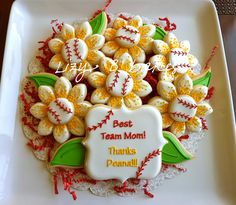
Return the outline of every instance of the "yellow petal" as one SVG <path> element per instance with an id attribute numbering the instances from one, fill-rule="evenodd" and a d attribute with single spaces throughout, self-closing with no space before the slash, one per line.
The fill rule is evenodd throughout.
<path id="1" fill-rule="evenodd" d="M 191 95 L 197 103 L 201 102 L 202 101 L 205 99 L 208 93 L 208 87 L 201 85 L 196 85 L 195 87 L 194 85 L 193 91 L 192 89 Z"/>
<path id="2" fill-rule="evenodd" d="M 80 117 L 85 117 L 87 113 L 92 106 L 92 104 L 90 102 L 84 101 L 76 104 L 74 104 L 75 108 L 75 115 L 79 116 Z"/>
<path id="3" fill-rule="evenodd" d="M 185 52 L 189 53 L 190 51 L 190 42 L 187 40 L 183 40 L 185 41 L 181 41 L 180 44 L 180 48 L 182 48 Z"/>
<path id="4" fill-rule="evenodd" d="M 116 31 L 116 29 L 111 28 L 107 28 L 104 34 L 105 40 L 107 41 L 111 41 L 115 39 Z"/>
<path id="5" fill-rule="evenodd" d="M 85 84 L 78 84 L 74 86 L 71 90 L 69 94 L 68 99 L 69 101 L 74 103 L 75 104 L 79 103 L 83 101 L 84 101 L 85 98 L 87 94 L 87 88 Z"/>
<path id="6" fill-rule="evenodd" d="M 142 102 L 141 98 L 137 95 L 134 93 L 132 92 L 130 93 L 124 97 L 124 102 L 127 107 L 132 109 L 137 108 L 141 106 L 142 106 Z"/>
<path id="7" fill-rule="evenodd" d="M 61 54 L 57 54 L 53 56 L 49 62 L 49 67 L 55 70 L 59 70 L 63 68 L 65 64 L 64 58 L 63 58 Z"/>
<path id="8" fill-rule="evenodd" d="M 132 46 L 134 47 L 129 48 L 129 52 L 133 59 L 135 63 L 141 63 L 145 62 L 146 56 L 144 50 L 137 46 Z"/>
<path id="9" fill-rule="evenodd" d="M 70 137 L 70 135 L 69 130 L 68 130 L 66 125 L 56 125 L 53 130 L 53 135 L 55 140 L 59 143 L 63 143 L 69 139 Z"/>
<path id="10" fill-rule="evenodd" d="M 85 133 L 85 126 L 83 121 L 78 117 L 74 116 L 70 122 L 69 122 L 67 126 L 68 126 L 69 131 L 74 135 L 79 136 L 83 136 Z"/>
<path id="11" fill-rule="evenodd" d="M 147 64 L 143 63 L 138 63 L 134 65 L 129 72 L 129 73 L 134 80 L 140 80 L 144 78 L 147 74 L 149 67 Z"/>
<path id="12" fill-rule="evenodd" d="M 84 40 L 91 35 L 92 35 L 92 29 L 88 21 L 84 22 L 77 27 L 75 31 L 76 35 L 76 39 L 77 38 Z"/>
<path id="13" fill-rule="evenodd" d="M 99 64 L 101 59 L 106 56 L 100 51 L 96 50 L 89 50 L 88 53 L 87 60 L 90 64 L 94 66 Z"/>
<path id="14" fill-rule="evenodd" d="M 138 46 L 145 51 L 146 54 L 151 54 L 153 49 L 153 44 L 154 40 L 150 37 L 141 37 L 140 41 L 139 42 Z"/>
<path id="15" fill-rule="evenodd" d="M 149 60 L 152 69 L 158 71 L 162 71 L 166 68 L 168 61 L 166 57 L 162 55 L 156 55 L 152 56 Z"/>
<path id="16" fill-rule="evenodd" d="M 45 103 L 38 102 L 36 103 L 30 108 L 30 112 L 35 118 L 40 119 L 41 119 L 47 116 L 47 105 L 43 104 Z"/>
<path id="17" fill-rule="evenodd" d="M 59 98 L 66 98 L 68 95 L 72 87 L 71 83 L 70 82 L 67 78 L 63 77 L 60 77 L 56 82 L 54 88 L 56 97 Z"/>
<path id="18" fill-rule="evenodd" d="M 55 38 L 51 39 L 48 43 L 49 49 L 54 53 L 60 53 L 62 49 L 62 47 L 64 44 L 64 42 L 58 38 Z"/>
<path id="19" fill-rule="evenodd" d="M 164 99 L 168 101 L 170 101 L 177 96 L 177 92 L 175 86 L 170 82 L 163 81 L 159 81 L 159 83 L 157 85 L 157 91 L 160 96 Z"/>
<path id="20" fill-rule="evenodd" d="M 115 52 L 114 57 L 114 59 L 119 59 L 124 53 L 128 53 L 128 49 L 126 48 L 120 48 Z"/>
<path id="21" fill-rule="evenodd" d="M 119 45 L 114 41 L 109 41 L 106 43 L 105 44 L 102 49 L 102 51 L 106 56 L 111 57 L 114 55 L 119 48 Z"/>
<path id="22" fill-rule="evenodd" d="M 203 103 L 199 103 L 197 108 L 197 112 L 196 115 L 200 117 L 204 117 L 212 113 L 213 111 L 212 107 L 206 102 L 201 102 Z"/>
<path id="23" fill-rule="evenodd" d="M 186 73 L 192 80 L 195 76 L 196 77 L 197 74 L 192 70 L 194 69 L 189 69 Z"/>
<path id="24" fill-rule="evenodd" d="M 143 24 L 142 18 L 141 17 L 137 15 L 138 16 L 135 16 L 132 18 L 128 20 L 128 25 L 132 26 L 136 28 L 138 28 L 142 26 Z"/>
<path id="25" fill-rule="evenodd" d="M 199 63 L 198 59 L 193 55 L 192 54 L 188 54 L 189 65 L 193 68 L 197 66 Z"/>
<path id="26" fill-rule="evenodd" d="M 201 119 L 195 116 L 196 117 L 193 117 L 190 121 L 186 122 L 187 128 L 190 132 L 200 132 L 202 129 L 202 124 Z"/>
<path id="27" fill-rule="evenodd" d="M 178 94 L 189 95 L 191 92 L 193 88 L 193 83 L 191 78 L 186 74 L 185 74 L 181 77 L 180 77 L 176 83 L 176 86 Z"/>
<path id="28" fill-rule="evenodd" d="M 131 56 L 129 55 L 131 54 L 125 53 L 118 59 L 118 64 L 119 70 L 123 70 L 127 72 L 129 72 L 133 66 L 133 61 Z"/>
<path id="29" fill-rule="evenodd" d="M 38 95 L 41 101 L 46 104 L 48 105 L 49 103 L 55 99 L 54 91 L 52 87 L 48 86 L 40 86 L 38 90 Z"/>
<path id="30" fill-rule="evenodd" d="M 175 122 L 171 125 L 170 130 L 175 136 L 176 134 L 176 137 L 180 137 L 180 136 L 184 135 L 186 128 L 185 123 L 183 122 Z"/>
<path id="31" fill-rule="evenodd" d="M 113 72 L 117 70 L 118 69 L 118 65 L 115 62 L 115 61 L 110 58 L 106 57 L 104 57 L 103 59 L 102 57 L 100 64 L 100 68 L 99 66 L 100 71 L 107 75 L 111 72 Z"/>
<path id="32" fill-rule="evenodd" d="M 179 42 L 175 34 L 171 32 L 170 32 L 164 37 L 164 41 L 168 44 L 171 49 L 174 48 L 179 48 Z"/>
<path id="33" fill-rule="evenodd" d="M 42 119 L 39 123 L 38 128 L 38 134 L 44 136 L 50 135 L 53 131 L 53 127 L 54 127 L 53 123 L 50 122 L 48 118 L 46 118 Z"/>
<path id="34" fill-rule="evenodd" d="M 142 25 L 139 29 L 141 37 L 142 36 L 152 37 L 154 36 L 156 31 L 156 27 L 154 25 L 148 24 L 143 26 Z"/>
<path id="35" fill-rule="evenodd" d="M 113 24 L 113 28 L 117 30 L 118 29 L 123 27 L 127 25 L 127 21 L 121 18 L 116 18 Z"/>
<path id="36" fill-rule="evenodd" d="M 134 83 L 133 92 L 137 94 L 137 95 L 141 97 L 145 97 L 146 96 L 152 92 L 152 88 L 148 82 L 144 80 L 138 80 L 134 81 Z"/>
<path id="37" fill-rule="evenodd" d="M 61 33 L 62 38 L 66 41 L 70 39 L 75 38 L 75 31 L 74 27 L 68 24 L 63 24 L 62 28 Z"/>
<path id="38" fill-rule="evenodd" d="M 91 73 L 88 77 L 87 79 L 90 85 L 96 88 L 103 87 L 104 87 L 106 82 L 106 77 L 108 77 L 104 74 L 100 72 L 96 72 L 98 71 Z"/>
<path id="39" fill-rule="evenodd" d="M 169 127 L 173 124 L 174 120 L 172 119 L 168 113 L 163 113 L 165 114 L 162 114 L 163 128 L 164 129 L 168 128 Z"/>
<path id="40" fill-rule="evenodd" d="M 108 101 L 110 97 L 110 95 L 104 87 L 102 88 L 98 88 L 94 91 L 93 92 L 91 97 L 91 101 L 93 104 L 97 104 L 101 103 L 102 104 L 106 104 Z"/>
<path id="41" fill-rule="evenodd" d="M 110 106 L 114 108 L 120 108 L 122 105 L 123 101 L 121 100 L 124 98 L 120 97 L 110 97 L 107 104 L 109 105 L 107 106 Z"/>
<path id="42" fill-rule="evenodd" d="M 158 78 L 160 80 L 171 82 L 174 81 L 175 77 L 175 74 L 172 69 L 167 69 L 169 70 L 162 71 L 159 73 Z"/>
<path id="43" fill-rule="evenodd" d="M 105 37 L 99 34 L 96 34 L 92 35 L 85 40 L 87 41 L 85 41 L 89 49 L 94 49 L 98 50 L 102 48 L 105 42 Z"/>
<path id="44" fill-rule="evenodd" d="M 165 100 L 160 97 L 156 96 L 156 97 L 151 98 L 148 103 L 149 104 L 156 107 L 161 113 L 165 113 L 168 112 L 169 103 Z"/>
<path id="45" fill-rule="evenodd" d="M 167 43 L 161 40 L 154 40 L 153 45 L 153 50 L 155 54 L 161 54 L 165 56 L 170 52 L 170 49 Z"/>

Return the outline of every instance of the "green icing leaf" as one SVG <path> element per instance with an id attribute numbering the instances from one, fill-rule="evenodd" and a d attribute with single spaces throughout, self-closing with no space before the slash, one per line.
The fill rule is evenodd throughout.
<path id="1" fill-rule="evenodd" d="M 163 147 L 162 154 L 162 161 L 163 163 L 174 164 L 184 162 L 184 161 L 192 159 L 192 155 L 186 150 L 176 137 L 172 133 L 164 131 L 163 134 L 164 138 L 169 142 Z"/>
<path id="2" fill-rule="evenodd" d="M 105 12 L 102 12 L 93 19 L 89 22 L 92 28 L 93 32 L 93 34 L 102 34 L 106 28 L 107 24 L 107 17 Z"/>
<path id="3" fill-rule="evenodd" d="M 153 37 L 154 40 L 163 40 L 166 34 L 166 33 L 162 28 L 158 27 L 156 27 L 156 31 L 154 36 Z"/>
<path id="4" fill-rule="evenodd" d="M 83 166 L 85 157 L 85 148 L 81 142 L 82 142 L 82 139 L 80 138 L 76 138 L 71 140 L 70 140 L 60 146 L 54 155 L 50 163 L 52 166 L 73 167 L 79 167 Z"/>
<path id="5" fill-rule="evenodd" d="M 200 77 L 197 77 L 199 78 L 193 80 L 193 85 L 203 85 L 209 87 L 209 86 L 212 76 L 211 70 L 208 70 L 207 72 Z"/>
<path id="6" fill-rule="evenodd" d="M 37 87 L 41 86 L 42 85 L 46 85 L 51 86 L 53 87 L 58 78 L 57 76 L 49 73 L 37 73 L 39 74 L 35 74 L 28 76 L 28 78 L 34 81 Z"/>

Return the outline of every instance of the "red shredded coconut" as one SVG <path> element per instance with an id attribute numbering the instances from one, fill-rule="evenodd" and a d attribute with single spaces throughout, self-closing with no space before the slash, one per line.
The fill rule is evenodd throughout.
<path id="1" fill-rule="evenodd" d="M 153 194 L 148 191 L 148 187 L 149 183 L 147 179 L 146 182 L 143 186 L 144 194 L 151 198 L 155 197 L 154 196 Z"/>
<path id="2" fill-rule="evenodd" d="M 164 18 L 159 18 L 160 21 L 165 21 L 166 25 L 164 28 L 165 31 L 171 31 L 176 30 L 177 27 L 175 23 L 171 23 L 169 19 L 166 17 Z"/>
<path id="3" fill-rule="evenodd" d="M 212 86 L 208 91 L 208 93 L 205 99 L 206 100 L 210 100 L 213 96 L 215 91 L 215 87 Z"/>
<path id="4" fill-rule="evenodd" d="M 189 135 L 182 135 L 184 136 L 180 136 L 178 139 L 180 142 L 185 140 L 189 139 Z"/>
<path id="5" fill-rule="evenodd" d="M 216 54 L 217 51 L 219 47 L 219 45 L 215 45 L 212 50 L 210 55 L 209 58 L 208 58 L 204 68 L 204 70 L 209 68 L 209 66 L 212 60 Z"/>

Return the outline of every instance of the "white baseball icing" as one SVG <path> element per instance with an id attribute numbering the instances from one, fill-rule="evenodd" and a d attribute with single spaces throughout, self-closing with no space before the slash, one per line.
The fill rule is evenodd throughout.
<path id="1" fill-rule="evenodd" d="M 182 49 L 180 48 L 175 48 L 171 50 L 169 54 L 169 61 L 170 63 L 176 71 L 177 72 L 183 74 L 181 73 L 186 73 L 190 68 L 189 60 L 188 55 L 189 54 Z"/>
<path id="2" fill-rule="evenodd" d="M 81 62 L 85 59 L 86 59 L 88 52 L 88 48 L 86 44 L 83 40 L 76 38 L 72 38 L 74 39 L 67 40 L 65 44 L 62 48 L 62 55 L 65 61 L 69 63 L 75 63 L 77 64 Z"/>
<path id="3" fill-rule="evenodd" d="M 116 70 L 118 71 L 112 72 L 107 76 L 106 83 L 106 87 L 109 93 L 114 96 L 120 96 L 122 97 L 127 95 L 132 91 L 134 82 L 133 81 L 132 77 L 125 71 L 121 70 Z"/>
<path id="4" fill-rule="evenodd" d="M 155 108 L 149 105 L 145 105 L 138 109 L 134 110 L 130 110 L 123 106 L 119 109 L 112 109 L 106 106 L 96 106 L 89 111 L 86 117 L 87 135 L 83 142 L 88 150 L 86 158 L 85 167 L 89 176 L 96 180 L 117 179 L 121 180 L 123 182 L 129 178 L 133 178 L 137 177 L 137 172 L 141 165 L 141 162 L 151 153 L 156 153 L 154 157 L 149 159 L 147 165 L 143 167 L 144 169 L 137 178 L 144 179 L 150 179 L 157 176 L 161 168 L 161 152 L 157 154 L 157 152 L 161 151 L 164 145 L 167 143 L 162 134 L 162 119 L 159 111 Z"/>
<path id="5" fill-rule="evenodd" d="M 179 122 L 186 122 L 190 120 L 190 119 L 194 117 L 197 111 L 197 105 L 194 99 L 191 97 L 187 95 L 178 95 L 170 104 L 169 111 L 171 118 Z"/>
<path id="6" fill-rule="evenodd" d="M 48 109 L 48 119 L 54 124 L 65 124 L 69 122 L 73 116 L 74 114 L 74 106 L 70 101 L 65 98 L 57 98 L 49 104 Z"/>
<path id="7" fill-rule="evenodd" d="M 135 27 L 131 26 L 125 26 L 117 30 L 116 35 L 115 37 L 116 41 L 120 46 L 129 48 L 135 45 L 137 45 L 140 39 L 140 33 Z"/>

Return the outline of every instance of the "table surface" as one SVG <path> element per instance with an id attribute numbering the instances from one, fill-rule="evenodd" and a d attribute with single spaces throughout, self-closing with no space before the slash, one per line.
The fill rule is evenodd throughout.
<path id="1" fill-rule="evenodd" d="M 215 4 L 216 4 L 219 15 L 220 22 L 223 36 L 226 55 L 228 66 L 232 92 L 234 102 L 236 102 L 236 67 L 235 69 L 236 63 L 236 1 L 234 0 L 229 0 L 225 1 L 219 0 L 215 0 Z M 0 0 L 0 70 L 1 72 L 3 58 L 5 41 L 8 21 L 10 9 L 12 4 L 13 0 Z M 236 112 L 236 104 L 234 104 L 234 108 Z M 223 15 L 226 14 L 228 15 Z"/>

